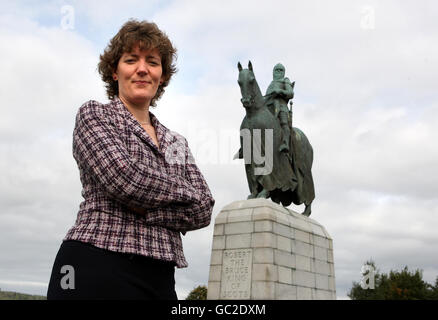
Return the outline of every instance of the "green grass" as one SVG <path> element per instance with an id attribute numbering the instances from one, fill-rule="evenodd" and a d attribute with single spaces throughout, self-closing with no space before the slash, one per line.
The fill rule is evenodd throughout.
<path id="1" fill-rule="evenodd" d="M 4 291 L 0 291 L 0 300 L 46 300 L 46 296 L 32 295 L 14 292 Z"/>

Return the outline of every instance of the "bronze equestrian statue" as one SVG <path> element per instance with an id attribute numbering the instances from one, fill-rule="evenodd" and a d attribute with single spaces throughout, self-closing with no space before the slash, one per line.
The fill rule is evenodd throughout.
<path id="1" fill-rule="evenodd" d="M 271 198 L 274 202 L 279 203 L 286 207 L 293 203 L 297 205 L 305 204 L 303 215 L 309 216 L 311 212 L 311 204 L 315 196 L 313 180 L 311 171 L 313 159 L 313 149 L 304 133 L 296 127 L 292 127 L 292 112 L 287 107 L 288 101 L 293 98 L 294 83 L 284 77 L 284 67 L 278 63 L 274 68 L 274 78 L 267 91 L 266 96 L 262 95 L 254 74 L 251 62 L 248 63 L 248 69 L 243 69 L 239 61 L 238 65 L 239 73 L 238 81 L 242 96 L 241 101 L 246 111 L 246 115 L 243 120 L 240 128 L 241 132 L 241 146 L 234 158 L 245 159 L 245 167 L 250 193 L 247 199 L 258 198 Z M 263 169 L 260 162 L 261 157 L 264 157 L 265 163 Z"/>

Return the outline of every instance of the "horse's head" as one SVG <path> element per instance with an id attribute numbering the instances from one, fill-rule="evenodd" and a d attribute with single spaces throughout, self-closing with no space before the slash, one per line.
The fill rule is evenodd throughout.
<path id="1" fill-rule="evenodd" d="M 263 98 L 261 94 L 260 89 L 255 78 L 251 61 L 249 61 L 248 65 L 248 69 L 243 69 L 239 61 L 238 66 L 239 74 L 238 79 L 238 83 L 240 87 L 242 97 L 241 101 L 243 105 L 246 109 L 256 107 L 256 108 L 260 107 L 260 103 Z"/>

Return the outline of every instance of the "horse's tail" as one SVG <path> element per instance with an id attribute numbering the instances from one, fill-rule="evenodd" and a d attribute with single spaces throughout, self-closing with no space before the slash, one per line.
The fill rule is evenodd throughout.
<path id="1" fill-rule="evenodd" d="M 291 148 L 291 157 L 293 160 L 292 166 L 298 179 L 297 196 L 296 200 L 299 204 L 304 203 L 307 205 L 311 203 L 315 197 L 315 193 L 312 172 L 311 172 L 313 161 L 313 149 L 306 135 L 298 128 L 294 127 L 291 133 L 291 144 L 294 148 Z"/>

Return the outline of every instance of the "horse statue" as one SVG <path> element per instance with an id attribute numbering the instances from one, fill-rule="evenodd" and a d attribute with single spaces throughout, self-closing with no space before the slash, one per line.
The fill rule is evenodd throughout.
<path id="1" fill-rule="evenodd" d="M 246 112 L 245 116 L 240 127 L 240 149 L 233 158 L 245 159 L 245 167 L 250 193 L 247 199 L 258 198 L 271 198 L 273 202 L 280 203 L 286 207 L 293 203 L 297 205 L 305 204 L 303 215 L 307 216 L 311 215 L 311 204 L 315 197 L 313 180 L 311 171 L 313 159 L 313 150 L 307 138 L 301 130 L 292 126 L 291 113 L 290 114 L 290 148 L 285 150 L 284 145 L 284 134 L 280 122 L 266 103 L 267 98 L 262 95 L 253 71 L 252 64 L 249 60 L 248 69 L 243 69 L 239 61 L 238 66 L 239 73 L 238 80 L 242 97 L 241 101 Z M 265 165 L 262 171 L 260 159 L 264 155 Z M 244 133 L 249 133 L 249 143 L 247 138 Z"/>

